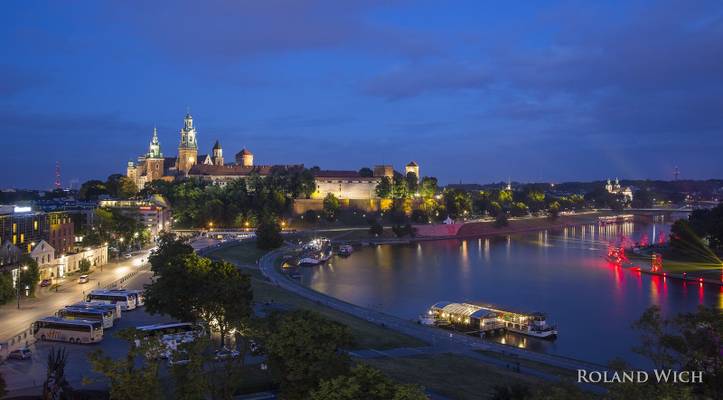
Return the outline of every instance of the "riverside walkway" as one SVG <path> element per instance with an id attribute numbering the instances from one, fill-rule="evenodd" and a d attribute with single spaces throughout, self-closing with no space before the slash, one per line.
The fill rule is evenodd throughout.
<path id="1" fill-rule="evenodd" d="M 606 366 L 569 358 L 540 353 L 490 342 L 479 338 L 423 325 L 349 303 L 310 289 L 289 278 L 277 268 L 277 261 L 284 251 L 277 250 L 266 254 L 259 260 L 259 267 L 263 275 L 274 284 L 284 289 L 318 303 L 367 321 L 427 342 L 430 346 L 402 352 L 406 355 L 441 353 L 459 353 L 497 367 L 504 367 L 508 362 L 480 354 L 480 349 L 573 371 L 580 369 L 590 371 L 600 371 L 607 370 Z M 519 367 L 520 372 L 550 381 L 558 381 L 559 377 L 536 369 Z M 604 392 L 603 388 L 594 385 L 584 384 L 579 386 L 585 390 L 598 393 Z M 374 358 L 375 354 L 360 351 L 359 358 Z M 377 352 L 376 356 L 394 357 L 394 353 L 387 352 Z"/>

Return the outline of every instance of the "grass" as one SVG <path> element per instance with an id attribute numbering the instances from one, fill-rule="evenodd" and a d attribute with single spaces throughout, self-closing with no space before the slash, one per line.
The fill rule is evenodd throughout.
<path id="1" fill-rule="evenodd" d="M 256 248 L 256 240 L 245 240 L 236 245 L 223 248 L 209 253 L 209 256 L 221 258 L 235 261 L 238 265 L 256 265 L 258 259 L 267 251 Z"/>
<path id="2" fill-rule="evenodd" d="M 508 362 L 512 365 L 519 363 L 520 366 L 527 367 L 563 378 L 576 378 L 577 375 L 576 371 L 557 367 L 531 360 L 523 359 L 511 354 L 501 354 L 501 353 L 483 350 L 475 350 L 479 353 L 499 360 Z"/>
<path id="3" fill-rule="evenodd" d="M 427 343 L 417 339 L 374 324 L 309 300 L 253 276 L 259 271 L 253 271 L 252 276 L 252 285 L 254 292 L 254 300 L 263 303 L 272 303 L 276 305 L 286 306 L 293 309 L 304 309 L 314 311 L 329 319 L 346 325 L 354 338 L 354 349 L 387 349 L 401 347 L 417 347 L 427 345 Z"/>
<path id="4" fill-rule="evenodd" d="M 455 399 L 466 400 L 491 398 L 493 394 L 493 387 L 500 385 L 525 384 L 534 385 L 541 384 L 540 380 L 519 374 L 512 371 L 487 366 L 473 359 L 458 355 L 446 354 L 429 355 L 399 358 L 390 358 L 366 359 L 360 361 L 380 370 L 392 378 L 405 383 L 418 384 L 438 394 Z"/>

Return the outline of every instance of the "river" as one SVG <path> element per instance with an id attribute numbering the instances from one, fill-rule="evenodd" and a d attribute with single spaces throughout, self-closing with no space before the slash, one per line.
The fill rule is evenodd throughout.
<path id="1" fill-rule="evenodd" d="M 723 308 L 723 288 L 660 278 L 613 266 L 604 259 L 608 242 L 655 240 L 669 231 L 669 224 L 624 223 L 615 225 L 600 226 L 596 224 L 507 236 L 464 240 L 447 240 L 423 242 L 406 245 L 383 245 L 358 249 L 348 258 L 334 257 L 326 265 L 302 269 L 301 282 L 315 290 L 349 302 L 407 319 L 414 319 L 436 302 L 444 300 L 456 302 L 468 301 L 486 303 L 521 311 L 543 311 L 558 328 L 559 338 L 550 341 L 509 334 L 492 339 L 511 345 L 601 363 L 620 357 L 633 364 L 641 366 L 647 364 L 630 349 L 638 343 L 638 334 L 629 327 L 651 305 L 658 305 L 666 316 L 693 311 L 701 304 Z"/>

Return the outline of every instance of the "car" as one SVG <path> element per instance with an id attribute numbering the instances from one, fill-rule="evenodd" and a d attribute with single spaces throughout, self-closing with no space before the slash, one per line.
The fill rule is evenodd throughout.
<path id="1" fill-rule="evenodd" d="M 12 351 L 8 356 L 8 358 L 11 359 L 23 360 L 30 359 L 32 355 L 32 351 L 27 348 L 22 348 Z"/>
<path id="2" fill-rule="evenodd" d="M 216 351 L 214 356 L 214 360 L 218 361 L 230 359 L 234 359 L 240 355 L 240 352 L 225 347 L 221 349 Z"/>
<path id="3" fill-rule="evenodd" d="M 89 281 L 89 275 L 85 274 L 79 276 L 78 283 L 81 284 L 88 283 Z"/>
<path id="4" fill-rule="evenodd" d="M 51 281 L 50 279 L 44 279 L 40 282 L 40 286 L 43 287 L 45 287 L 50 286 L 52 282 Z"/>

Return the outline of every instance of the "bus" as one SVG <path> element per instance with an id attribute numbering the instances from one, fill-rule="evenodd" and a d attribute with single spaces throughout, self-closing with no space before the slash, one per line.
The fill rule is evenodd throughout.
<path id="1" fill-rule="evenodd" d="M 183 335 L 202 336 L 205 334 L 205 330 L 203 326 L 197 324 L 186 322 L 182 322 L 178 323 L 162 323 L 135 327 L 141 337 L 148 338 L 154 337 L 161 338 L 166 335 Z"/>
<path id="2" fill-rule="evenodd" d="M 97 343 L 103 340 L 103 329 L 101 321 L 78 320 L 68 320 L 56 317 L 47 317 L 38 320 L 32 324 L 32 332 L 35 338 L 42 341 L 48 340 L 72 343 Z"/>
<path id="3" fill-rule="evenodd" d="M 113 327 L 113 315 L 112 311 L 99 309 L 89 308 L 66 307 L 57 311 L 56 316 L 64 319 L 77 320 L 96 320 L 101 321 L 104 329 L 107 329 Z"/>
<path id="4" fill-rule="evenodd" d="M 116 292 L 105 290 L 93 290 L 90 294 L 86 296 L 86 301 L 91 302 L 102 302 L 108 304 L 120 304 L 121 310 L 126 311 L 136 309 L 136 297 L 126 292 Z"/>
<path id="5" fill-rule="evenodd" d="M 120 293 L 127 293 L 133 296 L 134 297 L 136 302 L 136 306 L 139 307 L 144 305 L 144 301 L 143 292 L 142 290 L 120 289 L 110 289 L 109 292 Z"/>
<path id="6" fill-rule="evenodd" d="M 112 311 L 113 315 L 113 319 L 116 320 L 120 319 L 122 315 L 121 307 L 119 303 L 114 304 L 110 304 L 101 302 L 87 302 L 83 301 L 79 302 L 73 304 L 65 307 L 95 308 L 100 309 Z"/>

